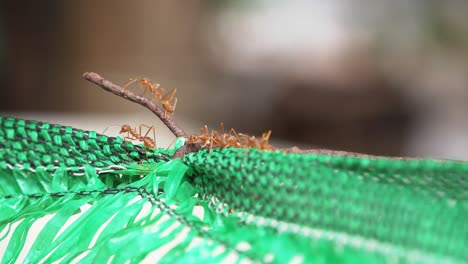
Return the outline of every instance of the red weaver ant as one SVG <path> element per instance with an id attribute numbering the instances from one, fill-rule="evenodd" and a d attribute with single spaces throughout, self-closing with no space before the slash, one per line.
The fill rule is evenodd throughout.
<path id="1" fill-rule="evenodd" d="M 127 136 L 123 138 L 125 139 L 134 140 L 138 140 L 142 142 L 146 147 L 151 148 L 156 148 L 155 135 L 155 128 L 154 126 L 150 126 L 140 125 L 139 128 L 139 134 L 136 130 L 136 129 L 137 128 L 133 129 L 128 125 L 123 125 L 121 128 L 120 133 L 127 133 Z M 143 136 L 141 132 L 143 126 L 149 129 L 147 131 Z M 153 139 L 147 136 L 150 132 L 152 129 L 153 133 Z"/>
<path id="2" fill-rule="evenodd" d="M 123 86 L 126 88 L 133 83 L 137 81 L 140 86 L 144 88 L 143 96 L 146 92 L 148 90 L 153 94 L 155 98 L 161 101 L 163 107 L 167 113 L 173 114 L 175 110 L 177 102 L 177 98 L 175 95 L 177 90 L 174 88 L 166 93 L 164 88 L 159 85 L 161 84 L 155 84 L 151 83 L 148 79 L 144 78 L 139 79 L 135 78 L 136 79 L 131 79 L 128 83 Z"/>

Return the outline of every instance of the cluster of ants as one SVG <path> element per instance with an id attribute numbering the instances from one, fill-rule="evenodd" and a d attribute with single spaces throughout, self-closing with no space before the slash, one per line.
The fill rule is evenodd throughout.
<path id="1" fill-rule="evenodd" d="M 230 129 L 229 133 L 224 133 L 224 125 L 222 122 L 218 129 L 209 131 L 208 127 L 205 125 L 201 130 L 201 134 L 195 134 L 189 135 L 186 143 L 190 145 L 198 145 L 201 149 L 224 148 L 230 147 L 241 148 L 255 148 L 265 150 L 272 150 L 273 148 L 269 143 L 269 138 L 271 134 L 271 130 L 262 134 L 261 138 L 258 138 L 240 133 L 236 133 L 234 129 Z M 137 140 L 143 143 L 145 147 L 152 148 L 156 148 L 155 137 L 155 126 L 150 126 L 140 125 L 138 133 L 136 128 L 132 128 L 128 125 L 123 125 L 121 128 L 120 133 L 128 133 L 123 139 L 132 140 Z M 146 127 L 147 131 L 143 136 L 142 131 L 142 127 Z M 149 137 L 148 134 L 153 130 L 153 138 Z"/>
<path id="2" fill-rule="evenodd" d="M 218 126 L 218 130 L 213 130 L 212 129 L 210 133 L 206 124 L 201 130 L 201 135 L 189 135 L 187 142 L 189 144 L 199 144 L 201 148 L 206 148 L 210 149 L 215 148 L 225 148 L 229 147 L 242 148 L 255 148 L 265 150 L 270 150 L 274 148 L 269 144 L 269 138 L 271 134 L 271 130 L 262 134 L 261 138 L 255 138 L 255 137 L 240 133 L 236 133 L 234 129 L 230 129 L 229 133 L 225 133 L 224 128 L 224 124 L 222 123 Z"/>
<path id="3" fill-rule="evenodd" d="M 201 133 L 199 135 L 195 134 L 189 135 L 186 143 L 189 145 L 197 145 L 201 149 L 224 148 L 230 147 L 241 148 L 255 148 L 265 150 L 272 150 L 273 148 L 269 143 L 269 138 L 271 134 L 271 131 L 266 132 L 259 138 L 236 132 L 232 127 L 228 133 L 225 132 L 223 123 L 221 123 L 217 130 L 211 130 L 210 132 L 206 125 L 201 129 Z M 143 96 L 148 89 L 156 99 L 160 100 L 164 109 L 168 113 L 173 114 L 177 103 L 177 99 L 175 96 L 176 90 L 175 88 L 166 93 L 164 89 L 158 84 L 152 84 L 149 80 L 142 78 L 144 79 L 131 79 L 124 87 L 125 89 L 131 84 L 138 81 L 139 85 L 144 88 Z M 156 148 L 155 135 L 155 126 L 150 126 L 140 125 L 138 133 L 136 128 L 132 128 L 128 125 L 124 125 L 121 127 L 120 134 L 127 133 L 124 139 L 131 140 L 137 140 L 143 143 L 145 147 L 152 148 Z M 142 127 L 146 127 L 147 131 L 143 136 L 142 132 Z M 153 133 L 153 138 L 149 137 L 148 134 L 152 131 Z"/>

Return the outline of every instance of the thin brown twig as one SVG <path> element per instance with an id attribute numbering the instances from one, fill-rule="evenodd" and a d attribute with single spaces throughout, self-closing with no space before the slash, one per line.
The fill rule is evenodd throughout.
<path id="1" fill-rule="evenodd" d="M 120 86 L 115 84 L 110 81 L 105 79 L 97 73 L 91 72 L 86 72 L 82 75 L 85 79 L 99 86 L 105 90 L 114 94 L 118 96 L 139 104 L 147 108 L 151 111 L 158 116 L 158 117 L 169 129 L 176 137 L 183 137 L 187 138 L 187 134 L 177 125 L 170 115 L 167 115 L 164 110 L 152 101 L 133 92 L 125 89 Z"/>

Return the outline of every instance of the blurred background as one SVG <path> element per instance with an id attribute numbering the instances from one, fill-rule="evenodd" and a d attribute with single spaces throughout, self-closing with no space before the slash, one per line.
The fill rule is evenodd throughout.
<path id="1" fill-rule="evenodd" d="M 166 145 L 172 141 L 167 130 L 148 110 L 103 91 L 81 78 L 84 71 L 94 71 L 119 84 L 124 84 L 132 77 L 146 77 L 168 88 L 178 87 L 178 101 L 175 118 L 182 127 L 194 134 L 205 124 L 214 127 L 221 121 L 240 132 L 255 134 L 271 129 L 274 144 L 286 146 L 316 147 L 392 156 L 420 156 L 468 160 L 468 25 L 467 21 L 468 1 L 347 1 L 343 0 L 313 1 L 300 0 L 284 1 L 257 0 L 167 1 L 144 0 L 140 1 L 91 1 L 30 0 L 26 1 L 3 1 L 0 5 L 0 114 L 53 122 L 101 132 L 107 127 L 125 124 L 154 124 Z"/>

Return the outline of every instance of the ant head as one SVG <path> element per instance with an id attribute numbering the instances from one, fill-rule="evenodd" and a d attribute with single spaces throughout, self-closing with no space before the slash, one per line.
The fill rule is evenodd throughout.
<path id="1" fill-rule="evenodd" d="M 189 135 L 187 142 L 188 144 L 192 144 L 196 142 L 199 138 L 197 135 Z"/>
<path id="2" fill-rule="evenodd" d="M 121 129 L 119 133 L 125 133 L 130 131 L 131 129 L 132 128 L 128 125 L 123 125 L 121 128 Z"/>
<path id="3" fill-rule="evenodd" d="M 149 80 L 145 78 L 144 78 L 140 80 L 139 83 L 139 84 L 143 85 L 147 85 L 150 84 Z"/>

